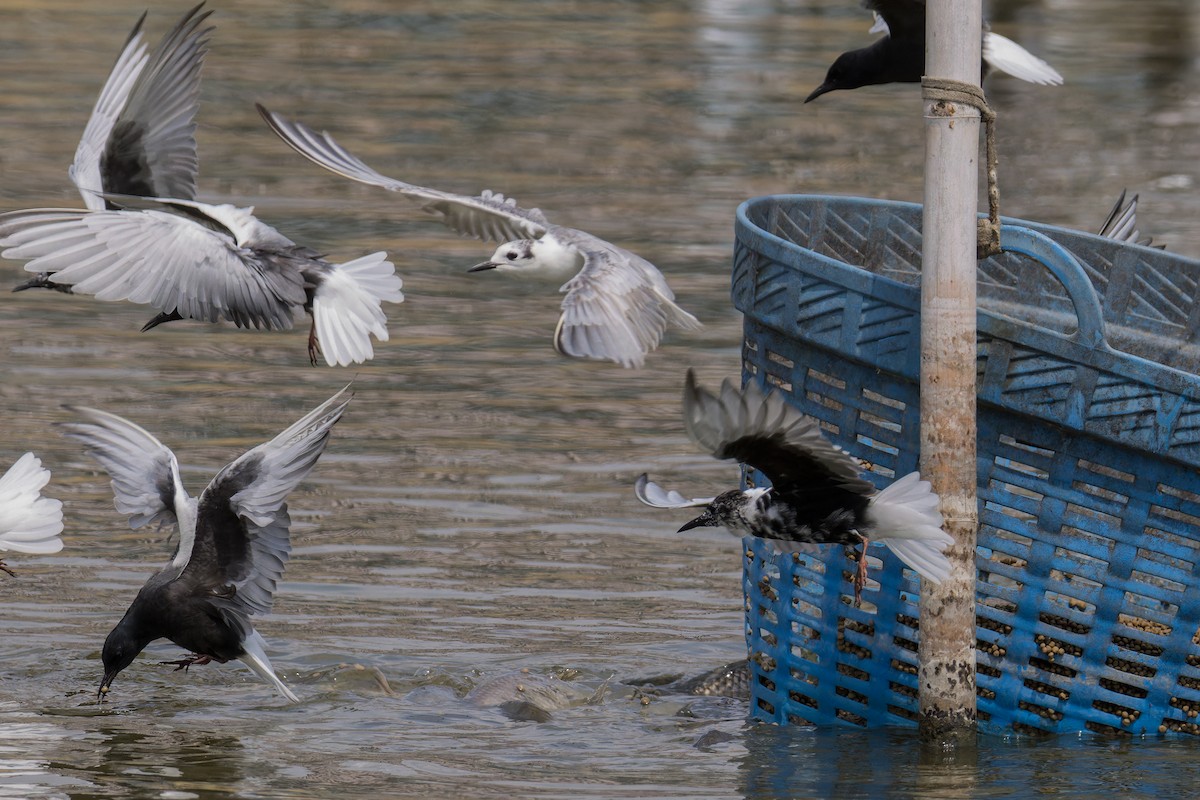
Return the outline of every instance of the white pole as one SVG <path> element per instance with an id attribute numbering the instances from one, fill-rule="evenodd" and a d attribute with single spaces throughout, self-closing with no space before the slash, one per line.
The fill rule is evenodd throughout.
<path id="1" fill-rule="evenodd" d="M 960 103 L 930 101 L 925 104 L 926 145 L 921 314 L 921 473 L 939 494 L 947 531 L 956 541 L 948 552 L 952 567 L 949 579 L 939 585 L 922 582 L 920 605 L 919 670 L 921 730 L 925 738 L 952 742 L 973 734 L 975 719 L 975 547 L 978 518 L 976 499 L 976 219 L 980 113 L 976 108 Z M 981 0 L 926 0 L 926 76 L 979 84 L 981 58 Z"/>

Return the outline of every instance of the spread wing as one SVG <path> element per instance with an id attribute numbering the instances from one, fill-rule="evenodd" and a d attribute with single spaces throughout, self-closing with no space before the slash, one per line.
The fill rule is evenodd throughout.
<path id="1" fill-rule="evenodd" d="M 198 498 L 196 536 L 192 556 L 180 577 L 210 589 L 215 596 L 224 598 L 232 610 L 248 615 L 270 611 L 274 593 L 290 554 L 289 528 L 291 523 L 286 506 L 287 495 L 306 477 L 322 453 L 332 429 L 352 398 L 346 387 L 268 442 L 252 449 L 222 469 Z"/>
<path id="2" fill-rule="evenodd" d="M 26 452 L 0 478 L 0 551 L 9 550 L 23 553 L 48 554 L 59 552 L 64 544 L 59 536 L 63 529 L 62 503 L 58 500 L 41 496 L 41 491 L 49 481 L 51 474 L 34 454 Z"/>
<path id="3" fill-rule="evenodd" d="M 66 435 L 83 443 L 89 453 L 110 474 L 115 506 L 119 513 L 129 515 L 131 528 L 138 528 L 149 523 L 176 524 L 176 496 L 187 497 L 183 487 L 176 458 L 172 451 L 145 429 L 117 415 L 91 408 L 67 406 L 68 410 L 84 418 L 86 422 L 60 424 Z"/>
<path id="4" fill-rule="evenodd" d="M 300 123 L 291 121 L 258 105 L 258 110 L 271 129 L 287 144 L 299 153 L 324 168 L 349 179 L 393 191 L 420 203 L 424 210 L 440 215 L 446 225 L 460 234 L 487 241 L 505 241 L 542 237 L 550 224 L 539 209 L 525 209 L 517 206 L 514 200 L 486 190 L 477 197 L 469 197 L 422 187 L 384 176 L 344 149 L 326 132 L 318 133 Z"/>
<path id="5" fill-rule="evenodd" d="M 861 477 L 858 462 L 826 439 L 815 419 L 802 414 L 786 403 L 778 393 L 765 394 L 753 383 L 739 390 L 727 379 L 723 381 L 719 397 L 696 385 L 694 371 L 688 370 L 683 402 L 685 426 L 689 435 L 699 446 L 719 459 L 733 459 L 759 469 L 779 491 L 819 491 L 823 487 L 832 487 L 867 496 L 877 493 L 874 485 Z"/>
<path id="6" fill-rule="evenodd" d="M 149 56 L 140 31 L 145 15 L 138 21 L 101 92 L 79 144 L 69 173 L 89 209 L 100 210 L 106 206 L 100 192 L 137 195 L 194 198 L 197 167 L 194 118 L 198 107 L 200 75 L 211 27 L 200 27 L 212 12 L 201 12 L 202 3 L 189 11 Z"/>
<path id="7" fill-rule="evenodd" d="M 55 283 L 71 286 L 74 293 L 94 295 L 98 300 L 143 303 L 165 312 L 177 311 L 184 318 L 213 322 L 222 317 L 242 327 L 289 329 L 292 324 L 292 308 L 305 302 L 303 279 L 294 269 L 287 269 L 264 253 L 238 245 L 221 224 L 206 218 L 203 204 L 190 204 L 188 216 L 163 210 L 126 210 L 88 211 L 57 209 L 36 209 L 0 214 L 0 256 L 26 261 L 26 271 L 53 273 Z"/>
<path id="8" fill-rule="evenodd" d="M 613 361 L 626 367 L 641 367 L 647 353 L 657 347 L 667 327 L 672 323 L 687 330 L 702 327 L 695 318 L 674 303 L 673 294 L 658 270 L 644 259 L 585 232 L 556 227 L 553 236 L 563 243 L 572 246 L 584 256 L 584 264 L 579 273 L 563 286 L 562 314 L 555 335 L 555 348 L 569 356 Z"/>
<path id="9" fill-rule="evenodd" d="M 704 507 L 710 504 L 715 498 L 696 498 L 688 499 L 675 490 L 665 490 L 657 484 L 649 480 L 648 475 L 643 472 L 635 481 L 635 494 L 638 500 L 646 505 L 657 508 L 675 509 L 693 507 Z"/>

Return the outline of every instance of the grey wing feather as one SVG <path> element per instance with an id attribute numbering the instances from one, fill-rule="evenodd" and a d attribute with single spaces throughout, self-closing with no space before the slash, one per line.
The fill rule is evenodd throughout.
<path id="1" fill-rule="evenodd" d="M 201 3 L 189 11 L 148 57 L 138 22 L 101 93 L 79 145 L 69 173 L 90 209 L 105 208 L 100 192 L 193 199 L 198 168 L 194 118 L 198 108 L 200 75 L 211 27 L 200 27 L 212 12 L 200 13 Z"/>
<path id="2" fill-rule="evenodd" d="M 833 478 L 845 489 L 870 496 L 877 491 L 872 483 L 860 477 L 860 464 L 825 437 L 816 420 L 801 413 L 785 402 L 777 391 L 766 395 L 753 382 L 740 389 L 727 379 L 723 381 L 719 397 L 696 385 L 694 371 L 688 370 L 683 400 L 685 427 L 689 435 L 700 447 L 719 459 L 734 458 L 757 468 L 771 477 L 816 471 Z"/>
<path id="3" fill-rule="evenodd" d="M 555 346 L 561 352 L 570 356 L 613 361 L 626 367 L 640 367 L 644 362 L 645 355 L 657 347 L 667 327 L 672 324 L 685 329 L 697 329 L 701 325 L 694 317 L 674 303 L 674 296 L 660 272 L 646 260 L 590 234 L 556 226 L 553 230 L 554 238 L 577 249 L 584 256 L 584 264 L 579 273 L 563 286 L 562 314 L 555 335 Z"/>
<path id="4" fill-rule="evenodd" d="M 26 271 L 54 273 L 54 281 L 104 301 L 127 301 L 149 305 L 164 312 L 176 311 L 185 318 L 213 322 L 222 317 L 242 326 L 288 329 L 292 326 L 292 308 L 304 302 L 302 278 L 293 271 L 282 271 L 247 247 L 239 247 L 229 236 L 214 230 L 191 218 L 163 211 L 84 211 L 57 209 L 33 209 L 0 215 L 0 244 L 2 257 L 26 261 Z"/>
<path id="5" fill-rule="evenodd" d="M 219 536 L 230 541 L 200 542 L 202 531 L 214 537 L 212 520 L 198 519 L 196 552 L 186 569 L 209 571 L 223 585 L 230 584 L 237 588 L 230 606 L 247 614 L 265 613 L 270 610 L 275 590 L 290 555 L 289 520 L 286 497 L 309 473 L 323 451 L 333 426 L 340 418 L 352 398 L 346 387 L 271 440 L 252 449 L 222 469 L 201 495 L 199 502 L 202 517 L 211 512 L 206 500 L 222 496 L 231 489 L 236 490 L 228 499 L 228 507 L 218 510 L 223 514 L 231 512 L 244 524 L 244 538 L 222 531 Z"/>
<path id="6" fill-rule="evenodd" d="M 338 144 L 328 132 L 319 133 L 298 122 L 291 121 L 258 105 L 259 112 L 270 127 L 286 144 L 321 167 L 355 181 L 383 188 L 403 195 L 420 203 L 424 210 L 440 215 L 447 226 L 461 234 L 487 241 L 502 241 L 542 237 L 549 225 L 541 210 L 520 208 L 512 199 L 486 190 L 477 197 L 469 197 L 418 186 L 382 175 Z"/>
<path id="7" fill-rule="evenodd" d="M 649 480 L 648 475 L 643 473 L 636 479 L 634 488 L 637 499 L 646 505 L 657 508 L 674 509 L 692 507 L 703 507 L 708 505 L 716 498 L 695 498 L 689 499 L 678 492 L 673 490 L 665 490 L 654 482 Z"/>
<path id="8" fill-rule="evenodd" d="M 120 513 L 129 515 L 131 528 L 137 528 L 149 523 L 177 524 L 174 500 L 176 489 L 182 487 L 177 460 L 173 452 L 145 429 L 119 416 L 92 408 L 67 406 L 68 409 L 86 419 L 84 423 L 62 423 L 66 435 L 83 443 L 89 452 L 110 475 L 115 507 Z"/>

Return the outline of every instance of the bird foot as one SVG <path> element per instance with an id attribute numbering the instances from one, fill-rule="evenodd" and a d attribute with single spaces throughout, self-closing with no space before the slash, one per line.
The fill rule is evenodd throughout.
<path id="1" fill-rule="evenodd" d="M 315 331 L 315 324 L 310 330 L 308 341 L 308 354 L 311 366 L 318 367 L 318 357 L 321 353 L 321 347 Z"/>
<path id="2" fill-rule="evenodd" d="M 10 576 L 16 578 L 16 573 L 7 566 L 3 560 L 0 560 L 0 570 L 6 573 Z"/>
<path id="3" fill-rule="evenodd" d="M 200 654 L 193 654 L 187 658 L 171 661 L 158 662 L 162 665 L 175 665 L 175 671 L 183 670 L 187 672 L 189 667 L 193 665 L 202 665 L 211 663 L 212 657 Z"/>
<path id="4" fill-rule="evenodd" d="M 867 537 L 862 537 L 862 548 L 857 561 L 857 568 L 854 581 L 855 599 L 855 606 L 861 605 L 861 594 L 867 579 L 867 569 L 866 554 L 868 543 Z"/>

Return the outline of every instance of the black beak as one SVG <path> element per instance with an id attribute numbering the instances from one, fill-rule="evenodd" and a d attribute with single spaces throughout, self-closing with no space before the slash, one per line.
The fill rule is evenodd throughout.
<path id="1" fill-rule="evenodd" d="M 478 272 L 497 268 L 499 265 L 494 262 L 488 261 L 476 265 L 466 270 L 469 272 Z"/>
<path id="2" fill-rule="evenodd" d="M 698 527 L 711 526 L 711 518 L 706 514 L 698 517 L 686 523 L 678 529 L 678 532 L 684 532 Z"/>
<path id="3" fill-rule="evenodd" d="M 97 701 L 102 702 L 107 694 L 109 693 L 111 684 L 118 673 L 114 671 L 112 672 L 106 672 L 99 686 L 97 693 Z"/>
<path id="4" fill-rule="evenodd" d="M 828 92 L 838 88 L 827 83 L 824 83 L 817 87 L 803 102 L 807 103 Z"/>

